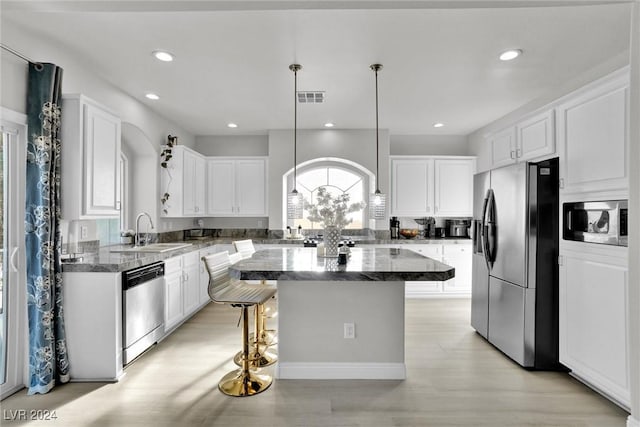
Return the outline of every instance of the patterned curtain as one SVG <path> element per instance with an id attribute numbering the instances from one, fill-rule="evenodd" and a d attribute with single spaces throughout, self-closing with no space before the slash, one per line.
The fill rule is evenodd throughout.
<path id="1" fill-rule="evenodd" d="M 29 387 L 28 394 L 45 393 L 52 389 L 57 381 L 64 383 L 69 381 L 69 366 L 66 348 L 62 300 L 62 277 L 60 259 L 60 232 L 59 228 L 60 208 L 60 163 L 61 143 L 59 138 L 60 120 L 60 95 L 62 76 L 62 69 L 52 64 L 29 64 L 27 103 L 28 133 L 27 151 L 25 233 L 27 268 L 28 319 L 29 327 Z"/>

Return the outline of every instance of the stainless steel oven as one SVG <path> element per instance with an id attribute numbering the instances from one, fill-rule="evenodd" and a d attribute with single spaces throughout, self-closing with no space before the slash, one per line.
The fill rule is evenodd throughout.
<path id="1" fill-rule="evenodd" d="M 609 201 L 594 201 L 563 203 L 563 239 L 593 243 L 623 246 L 628 246 L 628 200 L 611 200 Z"/>

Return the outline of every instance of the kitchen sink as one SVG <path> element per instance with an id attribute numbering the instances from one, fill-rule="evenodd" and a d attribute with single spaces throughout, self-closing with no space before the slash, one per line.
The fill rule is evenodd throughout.
<path id="1" fill-rule="evenodd" d="M 148 245 L 142 246 L 138 246 L 118 248 L 111 249 L 110 252 L 118 252 L 122 253 L 135 252 L 146 252 L 161 253 L 184 248 L 187 247 L 192 246 L 192 243 L 153 243 Z"/>

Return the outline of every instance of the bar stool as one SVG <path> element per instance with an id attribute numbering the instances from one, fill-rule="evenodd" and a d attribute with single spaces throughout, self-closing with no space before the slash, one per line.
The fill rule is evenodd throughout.
<path id="1" fill-rule="evenodd" d="M 258 345 L 269 347 L 277 344 L 276 337 L 276 331 L 273 329 L 267 329 L 266 320 L 268 318 L 267 311 L 264 304 L 256 305 L 256 318 L 259 318 L 257 330 L 258 332 Z M 234 241 L 233 244 L 237 254 L 239 254 L 244 259 L 250 258 L 256 251 L 254 246 L 252 240 L 248 239 L 246 240 Z M 267 285 L 267 281 L 263 280 L 259 283 L 262 285 Z M 252 342 L 254 342 L 254 337 L 252 336 Z"/>
<path id="2" fill-rule="evenodd" d="M 273 380 L 271 375 L 261 373 L 259 369 L 254 372 L 250 371 L 249 331 L 248 308 L 265 302 L 275 294 L 276 290 L 271 288 L 251 286 L 241 281 L 233 281 L 229 275 L 228 268 L 230 264 L 228 251 L 201 257 L 209 275 L 208 292 L 211 300 L 217 303 L 229 304 L 234 307 L 240 307 L 242 311 L 243 324 L 242 333 L 242 362 L 240 368 L 225 375 L 218 383 L 218 387 L 222 393 L 230 396 L 243 397 L 257 394 L 265 390 L 271 385 Z"/>

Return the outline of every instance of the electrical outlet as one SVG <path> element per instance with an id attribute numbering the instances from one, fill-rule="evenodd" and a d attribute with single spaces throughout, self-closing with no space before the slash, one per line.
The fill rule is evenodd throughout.
<path id="1" fill-rule="evenodd" d="M 86 239 L 88 236 L 88 227 L 86 226 L 81 226 L 80 229 L 80 238 L 82 239 Z"/>
<path id="2" fill-rule="evenodd" d="M 353 323 L 344 323 L 344 338 L 347 339 L 354 339 L 355 337 L 355 324 Z"/>

